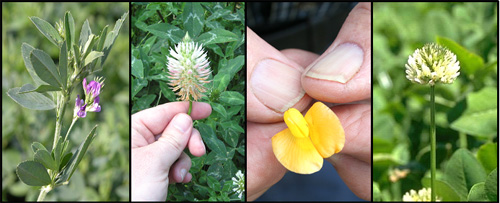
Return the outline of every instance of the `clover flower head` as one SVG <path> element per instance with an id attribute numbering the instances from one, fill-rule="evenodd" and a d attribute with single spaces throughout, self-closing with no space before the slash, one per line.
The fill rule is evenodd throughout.
<path id="1" fill-rule="evenodd" d="M 85 96 L 85 100 L 81 99 L 79 95 L 78 94 L 75 103 L 74 115 L 76 118 L 76 116 L 84 118 L 86 116 L 86 112 L 99 112 L 101 111 L 101 107 L 99 104 L 100 100 L 99 95 L 101 90 L 104 86 L 104 79 L 101 77 L 97 77 L 92 81 L 87 84 L 86 78 L 83 79 L 82 85 L 84 90 Z"/>
<path id="2" fill-rule="evenodd" d="M 170 48 L 170 53 L 171 57 L 167 55 L 167 67 L 168 69 L 170 82 L 168 83 L 171 87 L 173 91 L 177 91 L 176 94 L 181 97 L 180 101 L 189 101 L 192 97 L 195 101 L 200 99 L 207 90 L 203 85 L 210 82 L 208 78 L 211 72 L 208 59 L 207 58 L 207 54 L 201 45 L 192 41 L 187 32 L 182 41 L 175 46 L 174 49 Z"/>
<path id="3" fill-rule="evenodd" d="M 237 174 L 236 172 L 236 177 L 234 177 L 232 178 L 234 189 L 233 187 L 233 192 L 235 192 L 238 194 L 238 198 L 242 199 L 242 194 L 244 193 L 245 189 L 245 181 L 243 173 L 242 174 L 241 170 L 238 170 Z"/>
<path id="4" fill-rule="evenodd" d="M 418 49 L 410 56 L 406 65 L 406 75 L 407 79 L 415 83 L 424 84 L 428 84 L 432 86 L 438 83 L 450 84 L 455 80 L 460 73 L 459 71 L 460 67 L 459 62 L 457 59 L 456 55 L 446 48 L 434 43 L 429 43 L 424 45 L 421 49 Z"/>
<path id="5" fill-rule="evenodd" d="M 431 200 L 431 189 L 429 188 L 424 188 L 416 192 L 415 190 L 411 190 L 404 195 L 403 197 L 403 201 L 418 202 L 428 201 L 429 203 Z M 440 198 L 436 198 L 436 201 L 440 201 Z"/>

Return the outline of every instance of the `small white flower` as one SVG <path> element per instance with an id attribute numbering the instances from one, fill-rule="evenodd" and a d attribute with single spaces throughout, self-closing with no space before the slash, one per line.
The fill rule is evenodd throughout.
<path id="1" fill-rule="evenodd" d="M 435 85 L 437 83 L 452 83 L 460 73 L 459 71 L 460 67 L 459 62 L 457 59 L 456 55 L 446 48 L 434 43 L 429 43 L 424 45 L 421 49 L 418 49 L 410 56 L 406 65 L 406 75 L 407 79 L 415 83 Z"/>
<path id="2" fill-rule="evenodd" d="M 404 195 L 402 200 L 404 201 L 417 202 L 427 201 L 431 201 L 431 189 L 429 188 L 424 188 L 420 190 L 419 189 L 418 194 L 415 190 L 411 190 Z M 436 201 L 440 201 L 440 197 L 439 199 L 437 196 Z"/>
<path id="3" fill-rule="evenodd" d="M 244 193 L 245 189 L 245 181 L 243 173 L 242 174 L 241 170 L 238 170 L 237 174 L 236 172 L 236 177 L 233 177 L 232 179 L 234 188 L 232 190 L 238 194 L 238 198 L 242 199 L 242 194 Z"/>
<path id="4" fill-rule="evenodd" d="M 202 97 L 206 89 L 203 84 L 211 82 L 208 79 L 211 72 L 208 59 L 207 58 L 207 54 L 202 46 L 192 41 L 187 32 L 183 40 L 183 41 L 176 45 L 174 49 L 170 48 L 170 54 L 172 57 L 167 56 L 167 66 L 169 74 L 168 78 L 170 79 L 169 85 L 171 86 L 173 91 L 179 91 L 175 93 L 181 97 L 180 101 L 189 101 L 191 96 L 196 101 Z"/>

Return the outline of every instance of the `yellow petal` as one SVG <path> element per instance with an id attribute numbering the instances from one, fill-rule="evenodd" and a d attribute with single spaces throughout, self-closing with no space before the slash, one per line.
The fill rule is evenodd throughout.
<path id="1" fill-rule="evenodd" d="M 323 163 L 323 159 L 314 146 L 311 141 L 308 137 L 304 138 L 298 137 L 292 135 L 290 129 L 287 128 L 273 136 L 272 141 L 273 152 L 278 160 L 284 167 L 293 172 L 303 174 L 310 174 L 319 171 L 321 168 Z"/>
<path id="2" fill-rule="evenodd" d="M 338 118 L 334 112 L 328 107 L 324 104 L 320 102 L 316 102 L 308 111 L 305 116 L 306 121 L 309 125 L 310 133 L 310 138 L 315 147 L 319 153 L 323 158 L 327 158 L 341 151 L 344 145 L 345 141 L 345 136 L 343 128 Z"/>
<path id="3" fill-rule="evenodd" d="M 309 129 L 308 125 L 301 112 L 294 108 L 291 108 L 285 112 L 284 115 L 284 120 L 291 132 L 294 136 L 302 138 L 306 138 L 309 137 Z"/>

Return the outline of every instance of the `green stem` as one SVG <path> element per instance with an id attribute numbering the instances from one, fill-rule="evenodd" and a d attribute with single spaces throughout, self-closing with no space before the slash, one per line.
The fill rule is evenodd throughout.
<path id="1" fill-rule="evenodd" d="M 461 132 L 459 132 L 459 140 L 460 148 L 467 148 L 467 135 L 465 133 Z"/>
<path id="2" fill-rule="evenodd" d="M 188 115 L 191 115 L 192 107 L 192 102 L 190 99 L 189 104 Z"/>
<path id="3" fill-rule="evenodd" d="M 59 92 L 58 95 L 59 99 L 58 100 L 56 116 L 56 124 L 54 138 L 54 142 L 52 148 L 54 149 L 56 145 L 58 140 L 61 133 L 62 123 L 63 117 L 69 98 L 69 94 L 66 94 L 62 92 Z"/>
<path id="4" fill-rule="evenodd" d="M 431 116 L 430 131 L 431 151 L 431 201 L 434 202 L 436 201 L 435 190 L 435 182 L 436 174 L 435 176 L 436 168 L 436 140 L 435 119 L 435 88 L 433 84 L 431 87 Z"/>
<path id="5" fill-rule="evenodd" d="M 69 134 L 72 129 L 73 125 L 75 124 L 78 119 L 78 116 L 75 116 L 73 119 L 71 124 L 63 140 L 64 141 L 66 140 Z"/>
<path id="6" fill-rule="evenodd" d="M 47 186 L 42 186 L 40 193 L 38 197 L 37 202 L 43 201 L 45 198 L 48 192 L 50 192 L 52 189 L 51 185 L 45 185 Z"/>

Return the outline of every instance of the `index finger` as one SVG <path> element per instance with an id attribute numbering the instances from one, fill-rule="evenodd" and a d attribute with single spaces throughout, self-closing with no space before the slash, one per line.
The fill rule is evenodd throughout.
<path id="1" fill-rule="evenodd" d="M 138 112 L 132 115 L 132 128 L 142 135 L 148 142 L 154 142 L 154 136 L 162 133 L 164 129 L 168 126 L 173 117 L 179 113 L 187 113 L 189 106 L 189 102 L 170 102 L 151 108 Z M 206 118 L 210 115 L 212 110 L 210 105 L 208 103 L 198 102 L 193 102 L 192 111 L 190 116 L 195 120 Z"/>

